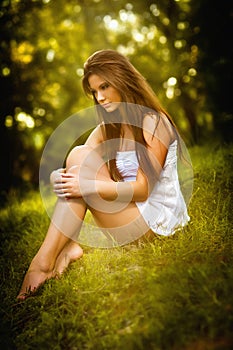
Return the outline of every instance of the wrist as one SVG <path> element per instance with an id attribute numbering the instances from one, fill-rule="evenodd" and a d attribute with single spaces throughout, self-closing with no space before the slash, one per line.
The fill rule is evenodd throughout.
<path id="1" fill-rule="evenodd" d="M 102 198 L 106 200 L 113 200 L 117 199 L 118 195 L 117 194 L 117 182 L 111 181 L 106 181 L 96 180 L 95 183 L 95 192 Z"/>

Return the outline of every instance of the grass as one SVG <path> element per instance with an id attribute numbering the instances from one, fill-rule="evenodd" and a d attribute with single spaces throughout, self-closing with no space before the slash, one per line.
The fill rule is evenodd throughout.
<path id="1" fill-rule="evenodd" d="M 37 296 L 19 304 L 15 299 L 25 272 L 33 256 L 41 244 L 48 225 L 48 219 L 45 213 L 38 193 L 29 192 L 22 201 L 13 193 L 6 207 L 1 210 L 0 226 L 1 236 L 1 349 L 34 350 L 83 350 L 87 349 L 168 350 L 217 350 L 233 348 L 232 334 L 233 328 L 233 262 L 232 197 L 231 199 L 233 146 L 194 147 L 191 151 L 195 174 L 194 190 L 190 208 L 191 222 L 183 231 L 171 237 L 157 237 L 153 242 L 110 249 L 95 249 L 84 247 L 84 257 L 72 265 L 60 280 L 50 280 L 39 290 Z"/>

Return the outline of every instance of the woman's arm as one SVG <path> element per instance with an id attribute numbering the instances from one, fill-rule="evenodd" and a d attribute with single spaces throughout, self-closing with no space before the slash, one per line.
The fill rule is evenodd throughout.
<path id="1" fill-rule="evenodd" d="M 148 153 L 150 160 L 158 177 L 163 168 L 166 160 L 168 149 L 170 145 L 176 138 L 175 134 L 174 127 L 165 115 L 160 115 L 160 116 L 149 114 L 144 117 L 143 126 L 143 130 L 145 141 L 146 139 Z"/>
<path id="2" fill-rule="evenodd" d="M 139 168 L 136 180 L 129 182 L 116 182 L 108 178 L 104 180 L 93 179 L 87 176 L 88 171 L 81 171 L 77 175 L 70 173 L 62 175 L 62 184 L 58 182 L 55 186 L 58 191 L 54 191 L 58 194 L 60 188 L 66 193 L 65 198 L 77 198 L 96 194 L 102 197 L 103 199 L 111 201 L 116 200 L 125 202 L 134 201 L 144 201 L 148 198 L 149 192 L 149 187 L 147 177 L 140 168 Z M 164 165 L 170 140 L 170 133 L 164 132 L 161 128 L 157 130 L 158 126 L 154 118 L 149 116 L 144 119 L 144 136 L 147 143 L 147 147 L 154 171 L 158 174 L 160 173 Z M 96 147 L 103 141 L 102 136 L 101 125 L 95 129 L 87 140 L 86 144 L 92 148 Z M 156 133 L 154 133 L 155 127 L 156 129 Z M 62 197 L 64 197 L 64 193 L 62 193 Z"/>
<path id="3" fill-rule="evenodd" d="M 106 200 L 111 201 L 117 200 L 123 202 L 139 201 L 143 201 L 147 199 L 148 195 L 148 183 L 146 177 L 140 169 L 138 172 L 137 177 L 135 181 L 127 182 L 115 182 L 109 177 L 98 179 L 93 179 L 93 176 L 90 176 L 89 169 L 85 170 L 85 168 L 80 169 L 77 165 L 74 173 L 71 168 L 71 171 L 63 174 L 55 179 L 54 186 L 54 191 L 58 197 L 63 198 L 78 198 L 87 196 L 98 195 L 102 198 Z"/>
<path id="4" fill-rule="evenodd" d="M 153 169 L 157 176 L 158 176 L 163 168 L 166 158 L 169 145 L 174 137 L 173 128 L 165 115 L 161 115 L 159 119 L 156 115 L 149 114 L 144 117 L 143 124 L 143 132 L 145 140 L 147 144 L 147 150 Z M 96 181 L 96 191 L 101 197 L 107 200 L 113 200 L 117 199 L 120 201 L 144 201 L 148 198 L 149 192 L 149 185 L 147 175 L 139 168 L 136 180 L 131 182 L 112 182 Z"/>
<path id="5" fill-rule="evenodd" d="M 111 201 L 116 200 L 125 202 L 132 201 L 145 201 L 148 197 L 148 185 L 147 178 L 143 172 L 139 169 L 136 180 L 131 182 L 115 182 L 110 177 L 98 179 L 92 179 L 89 171 L 92 164 L 87 165 L 86 170 L 83 164 L 83 168 L 79 170 L 77 168 L 77 175 L 71 173 L 67 173 L 62 176 L 63 180 L 62 185 L 59 180 L 55 187 L 55 191 L 58 195 L 60 188 L 66 192 L 66 198 L 77 198 L 92 195 L 98 195 L 104 199 Z M 99 125 L 89 136 L 85 144 L 95 150 L 104 141 L 103 136 L 102 125 Z M 60 196 L 64 197 L 64 193 Z"/>
<path id="6" fill-rule="evenodd" d="M 140 202 L 141 201 L 145 201 L 148 197 L 149 190 L 148 189 L 148 183 L 147 178 L 143 172 L 139 169 L 136 180 L 134 181 L 126 182 L 104 181 L 96 180 L 95 188 L 97 193 L 105 200 L 116 200 L 124 202 L 136 201 Z"/>

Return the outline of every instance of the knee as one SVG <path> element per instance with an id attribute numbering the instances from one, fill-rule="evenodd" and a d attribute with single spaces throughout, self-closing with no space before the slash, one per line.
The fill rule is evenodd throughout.
<path id="1" fill-rule="evenodd" d="M 75 165 L 80 165 L 85 158 L 89 155 L 92 150 L 89 146 L 85 145 L 81 145 L 73 148 L 69 154 L 66 160 L 66 168 L 68 169 Z"/>

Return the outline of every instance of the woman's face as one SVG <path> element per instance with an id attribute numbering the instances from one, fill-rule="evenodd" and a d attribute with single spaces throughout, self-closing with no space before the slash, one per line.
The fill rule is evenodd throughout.
<path id="1" fill-rule="evenodd" d="M 122 100 L 120 93 L 113 87 L 102 78 L 95 74 L 91 74 L 88 80 L 90 87 L 90 91 L 92 92 L 96 99 L 99 104 L 108 112 L 112 112 L 118 108 L 119 104 Z"/>

